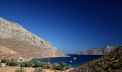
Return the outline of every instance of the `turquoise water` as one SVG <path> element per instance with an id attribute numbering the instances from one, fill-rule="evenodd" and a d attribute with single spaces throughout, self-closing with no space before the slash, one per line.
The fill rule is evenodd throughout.
<path id="1" fill-rule="evenodd" d="M 34 63 L 37 61 L 44 62 L 48 62 L 48 60 L 51 64 L 56 63 L 60 63 L 65 62 L 68 66 L 69 64 L 73 67 L 76 67 L 91 61 L 95 59 L 99 58 L 104 55 L 73 55 L 69 54 L 70 57 L 64 57 L 50 58 L 36 58 L 31 61 Z"/>

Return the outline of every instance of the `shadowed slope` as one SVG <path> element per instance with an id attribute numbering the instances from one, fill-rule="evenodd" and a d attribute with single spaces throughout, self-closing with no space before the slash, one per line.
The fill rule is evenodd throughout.
<path id="1" fill-rule="evenodd" d="M 119 47 L 114 51 L 110 53 L 109 54 L 104 56 L 100 58 L 90 62 L 84 65 L 78 67 L 71 71 L 69 72 L 122 72 L 122 46 Z"/>

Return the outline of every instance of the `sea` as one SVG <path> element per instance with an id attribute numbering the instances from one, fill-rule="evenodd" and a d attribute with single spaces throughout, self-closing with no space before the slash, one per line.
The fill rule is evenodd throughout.
<path id="1" fill-rule="evenodd" d="M 69 64 L 74 68 L 87 63 L 95 59 L 97 59 L 103 56 L 104 55 L 79 55 L 71 54 L 67 54 L 71 57 L 63 57 L 49 58 L 36 58 L 32 60 L 32 63 L 35 63 L 37 61 L 44 62 L 48 62 L 52 64 L 57 63 L 62 63 L 63 62 L 67 64 L 68 66 Z"/>

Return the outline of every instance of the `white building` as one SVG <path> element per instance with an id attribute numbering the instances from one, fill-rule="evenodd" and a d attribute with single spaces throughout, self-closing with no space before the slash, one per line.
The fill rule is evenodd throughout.
<path id="1" fill-rule="evenodd" d="M 5 67 L 6 65 L 6 63 L 0 63 L 0 67 Z"/>

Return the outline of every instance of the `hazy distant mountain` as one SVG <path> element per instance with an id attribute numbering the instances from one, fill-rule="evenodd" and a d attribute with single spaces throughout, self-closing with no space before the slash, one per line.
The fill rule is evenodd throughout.
<path id="1" fill-rule="evenodd" d="M 83 55 L 105 55 L 109 53 L 119 47 L 117 46 L 107 46 L 103 48 L 93 48 L 87 51 L 81 51 L 76 54 Z"/>
<path id="2" fill-rule="evenodd" d="M 40 57 L 59 57 L 66 56 L 65 54 L 60 51 L 55 47 L 48 43 L 48 42 L 37 36 L 28 31 L 18 24 L 14 22 L 6 20 L 2 18 L 0 18 L 0 58 L 11 58 L 22 59 L 20 58 L 24 59 L 28 59 Z"/>

